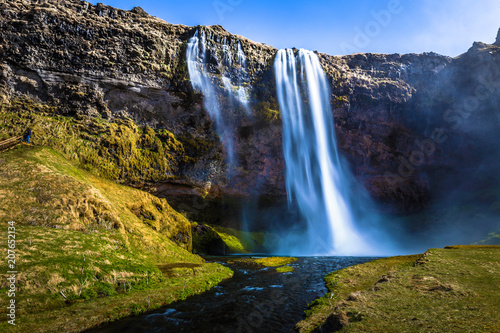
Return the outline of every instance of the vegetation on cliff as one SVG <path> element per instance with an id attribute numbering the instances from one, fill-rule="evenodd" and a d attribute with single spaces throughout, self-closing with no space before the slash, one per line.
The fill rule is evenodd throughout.
<path id="1" fill-rule="evenodd" d="M 102 177 L 131 184 L 147 181 L 152 182 L 175 178 L 174 174 L 186 161 L 187 156 L 182 143 L 170 132 L 164 129 L 154 130 L 147 126 L 140 126 L 130 119 L 126 118 L 116 119 L 111 122 L 98 117 L 72 117 L 62 116 L 57 114 L 58 107 L 52 107 L 45 103 L 37 102 L 27 97 L 19 97 L 1 105 L 0 118 L 0 139 L 21 135 L 28 126 L 33 130 L 32 142 L 36 145 L 44 145 L 57 150 L 73 161 L 77 162 L 79 166 Z"/>
<path id="2" fill-rule="evenodd" d="M 106 180 L 78 167 L 50 148 L 22 145 L 0 155 L 0 220 L 14 221 L 16 228 L 16 265 L 18 272 L 16 284 L 16 326 L 12 327 L 5 322 L 0 323 L 0 330 L 50 332 L 57 331 L 71 332 L 78 331 L 126 316 L 154 309 L 171 302 L 208 289 L 233 273 L 219 264 L 206 264 L 202 258 L 189 252 L 191 245 L 191 227 L 189 221 L 172 209 L 164 199 L 159 199 L 147 193 Z M 7 280 L 3 279 L 0 285 L 0 292 L 5 294 L 8 288 Z M 0 263 L 3 272 L 8 271 L 6 259 Z M 6 258 L 7 247 L 0 249 Z M 6 307 L 1 312 L 5 317 Z"/>

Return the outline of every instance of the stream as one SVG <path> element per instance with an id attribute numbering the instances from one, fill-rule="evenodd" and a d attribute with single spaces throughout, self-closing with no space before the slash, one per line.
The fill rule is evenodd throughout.
<path id="1" fill-rule="evenodd" d="M 298 321 L 304 319 L 304 311 L 309 303 L 325 294 L 327 290 L 324 284 L 324 276 L 331 272 L 346 267 L 374 260 L 374 257 L 299 257 L 297 261 L 290 265 L 295 269 L 290 273 L 279 273 L 272 267 L 260 267 L 246 263 L 232 262 L 233 257 L 206 257 L 207 262 L 218 262 L 234 270 L 234 277 L 224 281 L 207 292 L 189 297 L 185 300 L 172 303 L 167 306 L 146 314 L 122 319 L 102 327 L 87 331 L 92 333 L 145 332 L 204 332 L 243 332 L 247 333 L 258 332 L 290 332 Z"/>

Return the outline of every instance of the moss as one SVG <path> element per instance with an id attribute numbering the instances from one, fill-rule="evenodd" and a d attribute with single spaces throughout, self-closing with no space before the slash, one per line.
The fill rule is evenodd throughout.
<path id="1" fill-rule="evenodd" d="M 192 224 L 193 230 L 193 248 L 195 252 L 199 253 L 217 255 L 254 253 L 265 251 L 264 244 L 266 237 L 273 236 L 263 233 L 265 232 L 248 232 L 216 225 L 205 225 L 195 223 L 197 224 Z M 284 263 L 279 265 L 284 265 Z"/>
<path id="2" fill-rule="evenodd" d="M 193 224 L 193 229 L 192 233 L 193 241 L 193 251 L 196 253 L 211 255 L 227 255 L 229 251 L 228 245 L 224 242 L 221 236 L 212 228 L 208 226 L 204 225 Z"/>
<path id="3" fill-rule="evenodd" d="M 202 156 L 211 151 L 218 148 L 218 146 L 215 140 L 210 140 L 200 136 L 196 137 L 189 133 L 178 137 L 179 142 L 184 148 L 185 153 L 183 158 L 184 162 L 189 163 L 195 163 L 199 160 L 199 156 Z"/>
<path id="4" fill-rule="evenodd" d="M 293 271 L 293 267 L 289 266 L 283 266 L 276 268 L 276 271 L 280 273 L 294 272 Z"/>
<path id="5" fill-rule="evenodd" d="M 253 261 L 258 264 L 268 267 L 273 267 L 285 265 L 289 264 L 293 262 L 297 261 L 297 259 L 293 257 L 265 257 L 267 258 L 262 258 L 254 259 Z"/>
<path id="6" fill-rule="evenodd" d="M 349 103 L 349 100 L 347 96 L 337 96 L 334 100 L 334 106 L 338 108 L 344 106 L 344 105 Z"/>
<path id="7" fill-rule="evenodd" d="M 232 259 L 231 262 L 236 262 L 251 265 L 256 265 L 262 267 L 276 267 L 275 270 L 279 273 L 284 273 L 293 272 L 294 268 L 288 265 L 291 263 L 297 261 L 297 259 L 292 257 L 265 257 L 263 258 L 242 258 Z"/>
<path id="8" fill-rule="evenodd" d="M 264 242 L 266 234 L 262 232 L 251 232 L 241 231 L 236 229 L 213 225 L 212 227 L 217 233 L 228 247 L 230 254 L 234 254 L 262 252 L 264 251 Z"/>
<path id="9" fill-rule="evenodd" d="M 298 260 L 297 258 L 291 257 L 266 257 L 264 258 L 247 258 L 241 259 L 245 262 L 250 262 L 266 267 L 276 267 L 276 271 L 279 273 L 284 273 L 291 272 L 295 269 L 288 265 Z"/>
<path id="10" fill-rule="evenodd" d="M 31 127 L 33 131 L 32 143 L 36 145 L 44 145 L 55 149 L 61 152 L 68 158 L 78 162 L 81 167 L 103 177 L 129 183 L 148 181 L 155 182 L 172 178 L 184 160 L 185 154 L 183 145 L 172 133 L 165 129 L 155 130 L 149 127 L 140 128 L 130 119 L 118 119 L 114 122 L 110 122 L 101 118 L 93 118 L 85 117 L 81 118 L 63 117 L 53 114 L 53 109 L 47 105 L 38 103 L 26 98 L 19 98 L 13 100 L 9 106 L 4 105 L 0 114 L 0 137 L 4 138 L 22 134 L 27 127 Z"/>
<path id="11" fill-rule="evenodd" d="M 257 105 L 256 110 L 257 115 L 262 118 L 267 122 L 268 122 L 272 123 L 281 121 L 281 113 L 280 113 L 278 105 L 276 103 L 272 104 L 271 102 L 267 101 L 262 101 Z"/>

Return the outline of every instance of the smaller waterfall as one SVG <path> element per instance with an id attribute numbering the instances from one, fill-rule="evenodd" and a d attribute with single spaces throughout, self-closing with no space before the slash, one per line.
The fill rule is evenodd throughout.
<path id="1" fill-rule="evenodd" d="M 226 37 L 224 37 L 223 52 L 223 57 L 227 65 L 224 69 L 220 69 L 223 73 L 222 80 L 224 87 L 229 96 L 231 103 L 235 102 L 241 105 L 247 114 L 251 114 L 248 102 L 248 95 L 246 89 L 243 85 L 244 80 L 246 77 L 246 56 L 242 49 L 240 40 L 236 44 L 236 55 L 237 67 L 233 63 L 233 55 L 231 46 L 227 41 Z"/>
<path id="2" fill-rule="evenodd" d="M 238 99 L 240 102 L 244 107 L 247 114 L 248 114 L 252 113 L 248 105 L 248 96 L 246 88 L 242 85 L 242 82 L 241 77 L 245 75 L 246 75 L 246 57 L 244 51 L 242 50 L 241 43 L 242 42 L 238 41 L 237 46 L 237 58 L 238 64 L 242 73 L 243 74 L 239 76 L 238 86 L 239 84 L 238 93 Z"/>
<path id="3" fill-rule="evenodd" d="M 278 51 L 275 62 L 275 72 L 278 98 L 283 122 L 283 147 L 286 164 L 286 186 L 290 205 L 297 205 L 301 214 L 308 224 L 307 234 L 298 236 L 282 247 L 279 251 L 299 255 L 355 255 L 373 253 L 355 225 L 350 199 L 354 197 L 348 181 L 350 177 L 342 167 L 337 149 L 332 111 L 330 105 L 330 89 L 316 53 L 301 49 L 296 56 L 292 49 Z"/>
<path id="4" fill-rule="evenodd" d="M 208 39 L 204 30 L 198 29 L 188 41 L 186 56 L 187 65 L 191 83 L 194 88 L 203 94 L 205 108 L 215 123 L 216 129 L 221 138 L 229 165 L 236 166 L 234 135 L 233 125 L 230 119 L 235 117 L 239 105 L 249 115 L 248 97 L 243 84 L 246 79 L 246 58 L 240 44 L 235 43 L 226 37 L 214 36 L 213 32 L 208 32 Z M 229 102 L 224 105 L 220 98 L 226 95 Z M 209 56 L 217 65 L 216 70 L 213 64 L 209 64 Z M 218 50 L 223 50 L 220 57 Z M 234 60 L 236 54 L 237 66 Z M 218 77 L 217 72 L 223 74 Z"/>
<path id="5" fill-rule="evenodd" d="M 237 56 L 238 64 L 243 68 L 245 68 L 246 64 L 246 58 L 245 54 L 242 49 L 240 40 L 239 42 L 238 40 L 237 47 Z"/>

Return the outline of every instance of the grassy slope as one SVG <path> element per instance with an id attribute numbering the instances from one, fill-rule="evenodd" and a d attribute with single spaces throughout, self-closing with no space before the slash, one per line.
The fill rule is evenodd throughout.
<path id="1" fill-rule="evenodd" d="M 6 297 L 2 297 L 0 331 L 11 329 L 15 331 L 79 331 L 110 320 L 156 308 L 172 301 L 209 288 L 231 275 L 231 271 L 218 264 L 205 264 L 203 259 L 188 252 L 169 239 L 190 226 L 189 222 L 169 206 L 166 202 L 146 193 L 105 180 L 76 167 L 52 149 L 23 145 L 0 155 L 0 220 L 4 229 L 1 250 L 3 258 L 7 257 L 6 237 L 7 221 L 16 221 L 17 285 L 16 305 L 17 324 L 14 328 L 5 322 Z M 137 217 L 137 210 L 149 212 L 151 220 Z M 7 272 L 7 260 L 1 260 L 0 272 Z M 0 292 L 6 294 L 6 279 L 2 278 Z M 189 241 L 179 244 L 189 249 Z"/>
<path id="2" fill-rule="evenodd" d="M 310 332 L 321 323 L 328 321 L 333 325 L 345 326 L 339 331 L 346 332 L 494 332 L 500 331 L 500 305 L 499 301 L 500 271 L 500 247 L 485 247 L 463 246 L 450 249 L 430 249 L 422 256 L 407 256 L 386 258 L 348 268 L 329 274 L 325 279 L 329 292 L 326 296 L 316 301 L 308 312 L 308 317 L 296 325 L 300 332 Z M 331 326 L 327 331 L 334 331 Z"/>

